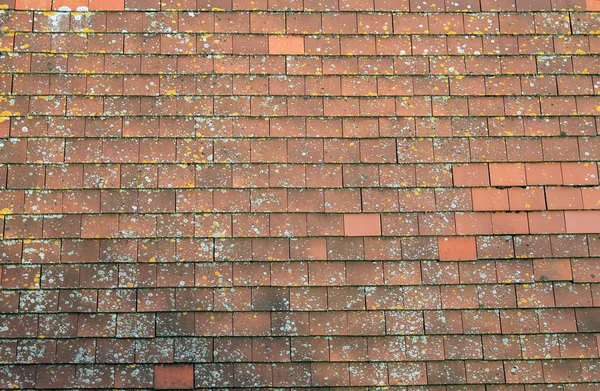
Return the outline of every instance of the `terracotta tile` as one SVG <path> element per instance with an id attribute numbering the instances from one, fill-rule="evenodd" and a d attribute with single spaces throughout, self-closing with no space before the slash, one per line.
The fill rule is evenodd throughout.
<path id="1" fill-rule="evenodd" d="M 175 366 L 157 365 L 154 369 L 154 386 L 157 388 L 169 388 L 173 387 L 180 388 L 193 388 L 193 365 L 181 365 Z"/>
<path id="2" fill-rule="evenodd" d="M 466 260 L 477 259 L 475 241 L 475 237 L 440 237 L 438 241 L 440 260 Z"/>
<path id="3" fill-rule="evenodd" d="M 599 11 L 600 9 L 600 4 L 598 4 L 598 1 L 590 0 L 586 0 L 586 10 L 591 11 Z"/>
<path id="4" fill-rule="evenodd" d="M 597 233 L 600 229 L 598 222 L 596 219 L 598 216 L 596 211 L 565 211 L 565 220 L 567 233 Z"/>
<path id="5" fill-rule="evenodd" d="M 381 218 L 379 214 L 344 214 L 344 231 L 346 236 L 377 236 L 381 235 Z"/>
<path id="6" fill-rule="evenodd" d="M 269 53 L 274 54 L 304 54 L 304 39 L 301 37 L 269 37 Z"/>

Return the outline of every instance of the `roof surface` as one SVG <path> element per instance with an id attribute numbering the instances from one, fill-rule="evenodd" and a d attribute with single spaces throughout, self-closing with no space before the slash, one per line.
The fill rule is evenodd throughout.
<path id="1" fill-rule="evenodd" d="M 600 158 L 600 13 L 600 1 L 567 0 L 127 0 L 0 0 L 0 388 L 54 389 L 325 388 L 366 391 L 388 386 L 397 391 L 591 391 L 600 389 L 600 190 L 597 171 Z"/>

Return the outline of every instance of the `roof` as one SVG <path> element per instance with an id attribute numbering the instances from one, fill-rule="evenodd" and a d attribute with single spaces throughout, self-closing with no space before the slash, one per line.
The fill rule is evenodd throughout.
<path id="1" fill-rule="evenodd" d="M 600 13 L 600 1 L 557 0 L 0 0 L 0 388 L 188 389 L 193 388 L 331 389 L 370 391 L 385 385 L 400 391 L 588 391 L 600 389 L 600 195 L 598 163 L 600 159 Z"/>

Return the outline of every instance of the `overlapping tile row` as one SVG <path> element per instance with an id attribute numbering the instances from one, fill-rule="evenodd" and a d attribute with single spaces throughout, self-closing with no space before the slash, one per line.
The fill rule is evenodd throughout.
<path id="1" fill-rule="evenodd" d="M 597 2 L 576 0 L 233 0 L 125 1 L 0 0 L 0 388 L 53 389 L 325 388 L 368 391 L 388 386 L 399 391 L 588 391 L 600 388 L 600 26 Z"/>

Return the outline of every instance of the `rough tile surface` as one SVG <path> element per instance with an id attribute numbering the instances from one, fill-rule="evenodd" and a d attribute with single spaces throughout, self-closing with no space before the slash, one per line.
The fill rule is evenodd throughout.
<path id="1" fill-rule="evenodd" d="M 318 389 L 374 391 L 386 386 L 395 391 L 591 391 L 600 389 L 600 185 L 600 13 L 599 0 L 0 0 L 0 389 Z"/>

